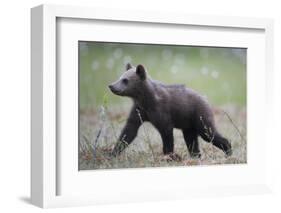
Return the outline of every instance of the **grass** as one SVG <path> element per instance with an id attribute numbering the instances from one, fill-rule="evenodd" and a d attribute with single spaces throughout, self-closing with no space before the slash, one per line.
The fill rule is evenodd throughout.
<path id="1" fill-rule="evenodd" d="M 111 109 L 106 112 L 102 110 L 99 112 L 89 111 L 85 111 L 80 114 L 80 139 L 79 162 L 80 170 L 100 169 L 133 168 L 151 167 L 174 166 L 204 165 L 225 164 L 231 164 L 246 163 L 247 156 L 246 151 L 246 130 L 244 125 L 246 122 L 246 113 L 245 108 L 237 106 L 229 105 L 214 109 L 216 122 L 219 130 L 230 140 L 233 148 L 233 156 L 226 158 L 223 152 L 209 143 L 207 143 L 200 138 L 199 142 L 202 156 L 201 159 L 192 159 L 189 155 L 182 134 L 179 130 L 174 130 L 175 146 L 175 151 L 182 159 L 182 161 L 167 161 L 162 152 L 162 144 L 160 136 L 156 129 L 154 129 L 150 123 L 145 123 L 140 127 L 137 138 L 117 158 L 111 158 L 110 153 L 116 142 L 116 137 L 120 132 L 125 123 L 128 110 Z M 108 115 L 103 115 L 105 119 L 101 123 L 97 118 L 97 113 L 105 113 Z M 228 112 L 227 116 L 224 111 Z"/>

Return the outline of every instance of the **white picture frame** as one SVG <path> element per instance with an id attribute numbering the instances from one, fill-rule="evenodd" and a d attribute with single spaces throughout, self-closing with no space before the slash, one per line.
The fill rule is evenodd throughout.
<path id="1" fill-rule="evenodd" d="M 176 199 L 190 197 L 220 195 L 234 195 L 270 192 L 271 188 L 270 140 L 273 136 L 271 125 L 273 101 L 271 93 L 273 78 L 273 21 L 269 19 L 246 18 L 236 17 L 223 17 L 180 14 L 163 14 L 144 11 L 127 11 L 107 9 L 66 6 L 42 5 L 31 9 L 31 33 L 32 79 L 31 128 L 32 132 L 31 151 L 31 203 L 44 208 L 51 207 L 85 205 L 104 203 L 109 203 L 150 200 Z M 175 185 L 171 184 L 165 190 L 161 190 L 161 185 L 156 183 L 148 193 L 140 188 L 133 189 L 128 186 L 123 186 L 131 189 L 125 190 L 119 188 L 109 195 L 101 192 L 94 194 L 83 194 L 85 190 L 78 193 L 60 194 L 58 185 L 65 179 L 60 179 L 59 175 L 62 169 L 58 164 L 59 155 L 56 142 L 58 137 L 57 130 L 58 108 L 58 100 L 57 89 L 60 83 L 57 78 L 58 62 L 57 64 L 58 34 L 58 22 L 60 18 L 72 20 L 76 19 L 83 20 L 118 21 L 118 25 L 128 22 L 133 23 L 151 23 L 173 29 L 174 26 L 194 26 L 224 29 L 231 31 L 236 29 L 247 30 L 258 30 L 264 35 L 260 41 L 265 42 L 261 60 L 264 66 L 261 70 L 261 75 L 257 81 L 263 84 L 258 90 L 263 94 L 261 100 L 265 103 L 254 113 L 267 112 L 262 119 L 266 132 L 264 145 L 266 152 L 261 157 L 263 162 L 261 167 L 256 169 L 257 174 L 264 173 L 264 176 L 251 184 L 247 181 L 241 181 L 230 185 L 226 182 L 219 185 L 202 185 L 198 183 L 193 183 L 194 187 Z M 175 178 L 182 172 L 183 168 L 173 170 L 166 168 L 161 170 L 157 169 L 123 171 L 115 172 L 115 177 L 121 179 L 129 175 L 137 179 L 137 176 L 159 178 L 166 172 L 167 176 Z M 195 178 L 201 174 L 208 175 L 217 170 L 213 168 L 209 169 L 205 167 L 203 171 L 195 172 Z M 258 88 L 257 84 L 251 83 L 250 92 Z M 250 151 L 261 153 L 261 146 L 256 150 Z M 235 167 L 229 167 L 228 171 L 235 170 Z M 105 187 L 105 192 L 111 189 Z M 249 107 L 256 107 L 251 103 Z M 73 191 L 79 188 L 74 186 Z M 204 44 L 209 44 L 207 39 Z M 178 181 L 183 184 L 183 179 Z M 257 123 L 254 119 L 251 123 Z M 71 182 L 66 186 L 70 187 Z M 92 190 L 94 186 L 88 188 Z M 246 166 L 243 170 L 247 170 Z"/>

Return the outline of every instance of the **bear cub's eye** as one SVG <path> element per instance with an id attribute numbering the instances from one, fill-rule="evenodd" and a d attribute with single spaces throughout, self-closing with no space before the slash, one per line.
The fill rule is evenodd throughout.
<path id="1" fill-rule="evenodd" d="M 128 79 L 124 78 L 126 79 L 122 79 L 122 83 L 126 85 L 128 84 Z"/>

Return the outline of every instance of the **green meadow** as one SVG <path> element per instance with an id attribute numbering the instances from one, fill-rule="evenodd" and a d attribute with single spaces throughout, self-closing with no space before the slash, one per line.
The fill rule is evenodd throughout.
<path id="1" fill-rule="evenodd" d="M 124 70 L 125 63 L 131 62 L 134 65 L 143 64 L 146 68 L 152 78 L 169 84 L 178 83 L 183 84 L 194 89 L 207 96 L 210 102 L 216 105 L 220 105 L 228 103 L 242 105 L 246 105 L 246 49 L 216 48 L 180 46 L 155 45 L 121 44 L 87 42 L 80 42 L 79 48 L 80 62 L 79 68 L 80 82 L 80 109 L 97 107 L 102 103 L 104 95 L 107 94 L 112 104 L 121 104 L 125 100 L 110 93 L 107 87 L 110 83 L 118 79 Z"/>

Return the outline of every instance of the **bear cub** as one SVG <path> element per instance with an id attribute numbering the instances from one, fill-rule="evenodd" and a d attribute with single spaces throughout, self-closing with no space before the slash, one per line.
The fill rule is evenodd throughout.
<path id="1" fill-rule="evenodd" d="M 163 154 L 169 156 L 174 160 L 179 158 L 174 152 L 173 128 L 181 129 L 189 152 L 191 157 L 196 158 L 200 158 L 201 156 L 198 141 L 198 136 L 211 143 L 224 152 L 226 156 L 230 156 L 232 153 L 231 143 L 219 133 L 215 126 L 212 110 L 206 99 L 193 90 L 182 85 L 167 85 L 155 80 L 151 79 L 143 65 L 138 65 L 134 67 L 129 62 L 126 66 L 126 70 L 117 81 L 109 85 L 110 90 L 115 94 L 121 96 L 126 96 L 132 98 L 134 104 L 133 105 L 125 126 L 120 134 L 119 139 L 112 152 L 113 157 L 119 155 L 134 139 L 137 135 L 138 130 L 143 122 L 150 122 L 159 132 L 161 136 L 163 144 Z"/>

